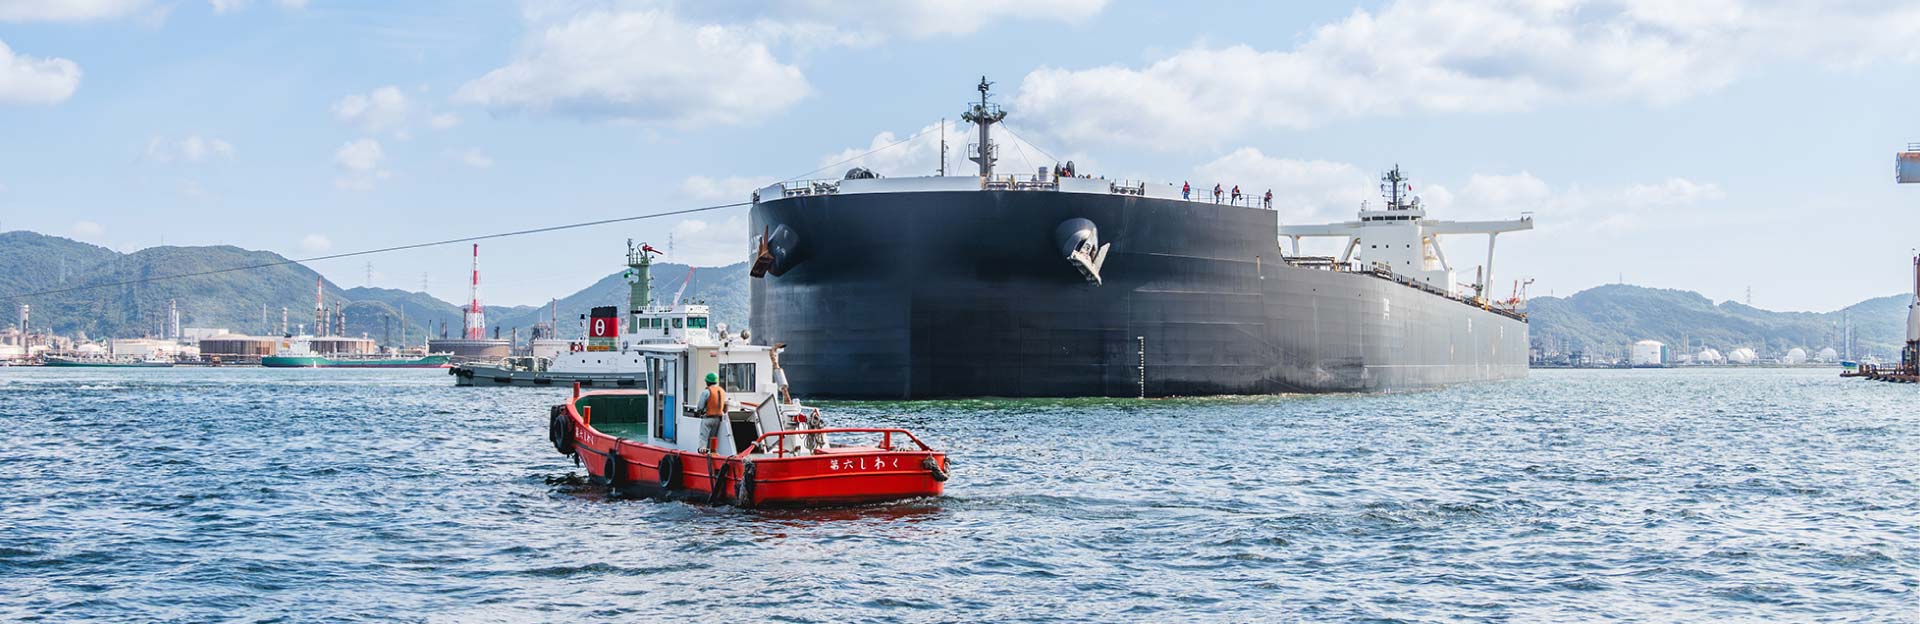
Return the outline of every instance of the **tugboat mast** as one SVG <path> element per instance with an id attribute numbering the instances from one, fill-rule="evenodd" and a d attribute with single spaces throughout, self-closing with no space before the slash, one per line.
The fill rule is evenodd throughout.
<path id="1" fill-rule="evenodd" d="M 652 248 L 644 243 L 638 246 L 629 238 L 628 243 L 628 270 L 625 276 L 630 286 L 629 300 L 628 333 L 638 333 L 639 316 L 650 304 L 650 272 Z"/>
<path id="2" fill-rule="evenodd" d="M 993 174 L 993 167 L 997 157 L 997 150 L 990 138 L 990 128 L 992 124 L 1000 122 L 1006 117 L 1006 112 L 988 101 L 991 84 L 983 75 L 977 88 L 981 95 L 979 102 L 974 104 L 962 115 L 962 119 L 976 125 L 979 130 L 979 144 L 975 146 L 969 159 L 979 164 L 979 175 L 983 178 L 990 178 Z"/>

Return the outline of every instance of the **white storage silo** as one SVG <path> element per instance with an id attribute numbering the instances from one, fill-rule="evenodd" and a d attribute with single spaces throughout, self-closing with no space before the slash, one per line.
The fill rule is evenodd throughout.
<path id="1" fill-rule="evenodd" d="M 1665 359 L 1664 357 L 1665 345 L 1659 341 L 1651 340 L 1642 340 L 1633 344 L 1630 357 L 1630 365 L 1638 367 L 1655 367 L 1663 365 Z"/>

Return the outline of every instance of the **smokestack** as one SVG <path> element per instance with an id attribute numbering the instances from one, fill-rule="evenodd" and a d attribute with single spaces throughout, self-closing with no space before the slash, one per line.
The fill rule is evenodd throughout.
<path id="1" fill-rule="evenodd" d="M 472 248 L 472 264 L 470 288 L 470 301 L 465 320 L 465 338 L 477 340 L 486 338 L 486 329 L 484 319 L 484 311 L 479 299 L 478 245 L 474 244 Z"/>
<path id="2" fill-rule="evenodd" d="M 326 313 L 324 305 L 323 284 L 323 278 L 316 278 L 316 299 L 314 336 L 325 335 L 325 327 Z"/>
<path id="3" fill-rule="evenodd" d="M 285 336 L 289 335 L 289 312 L 288 308 L 283 306 L 281 312 L 282 312 L 279 333 L 280 335 Z"/>

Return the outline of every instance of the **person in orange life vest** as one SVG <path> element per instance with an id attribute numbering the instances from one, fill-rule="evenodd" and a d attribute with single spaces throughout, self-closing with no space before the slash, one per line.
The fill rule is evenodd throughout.
<path id="1" fill-rule="evenodd" d="M 1190 199 L 1190 183 L 1186 182 L 1183 182 L 1182 189 L 1182 199 Z"/>
<path id="2" fill-rule="evenodd" d="M 725 421 L 725 406 L 727 398 L 724 389 L 719 385 L 717 375 L 710 373 L 705 378 L 707 385 L 696 404 L 699 408 L 699 415 L 703 417 L 702 428 L 702 436 L 706 441 L 705 452 L 717 452 L 717 438 L 721 424 Z"/>
<path id="3" fill-rule="evenodd" d="M 1242 195 L 1240 189 L 1237 184 L 1232 189 L 1232 199 L 1236 204 Z"/>
<path id="4" fill-rule="evenodd" d="M 1223 193 L 1221 185 L 1217 182 L 1213 190 L 1213 195 L 1215 203 L 1219 203 L 1221 199 Z"/>
<path id="5" fill-rule="evenodd" d="M 1265 193 L 1263 200 L 1264 208 L 1271 209 L 1273 196 L 1271 189 L 1268 189 Z"/>

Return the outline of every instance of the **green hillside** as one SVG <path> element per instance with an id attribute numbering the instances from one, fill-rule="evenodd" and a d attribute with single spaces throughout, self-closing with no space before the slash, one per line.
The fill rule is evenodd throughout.
<path id="1" fill-rule="evenodd" d="M 1704 346 L 1724 351 L 1748 346 L 1763 355 L 1780 354 L 1796 346 L 1814 352 L 1827 346 L 1843 351 L 1844 325 L 1849 314 L 1854 330 L 1856 355 L 1875 354 L 1883 358 L 1896 357 L 1904 337 L 1907 295 L 1897 295 L 1867 300 L 1840 311 L 1821 313 L 1768 311 L 1733 302 L 1715 303 L 1695 292 L 1624 285 L 1608 285 L 1589 289 L 1564 298 L 1542 297 L 1528 302 L 1534 348 L 1549 352 L 1584 351 L 1605 354 L 1619 353 L 1627 344 L 1644 339 L 1658 340 L 1677 347 L 1685 341 L 1695 351 Z"/>

